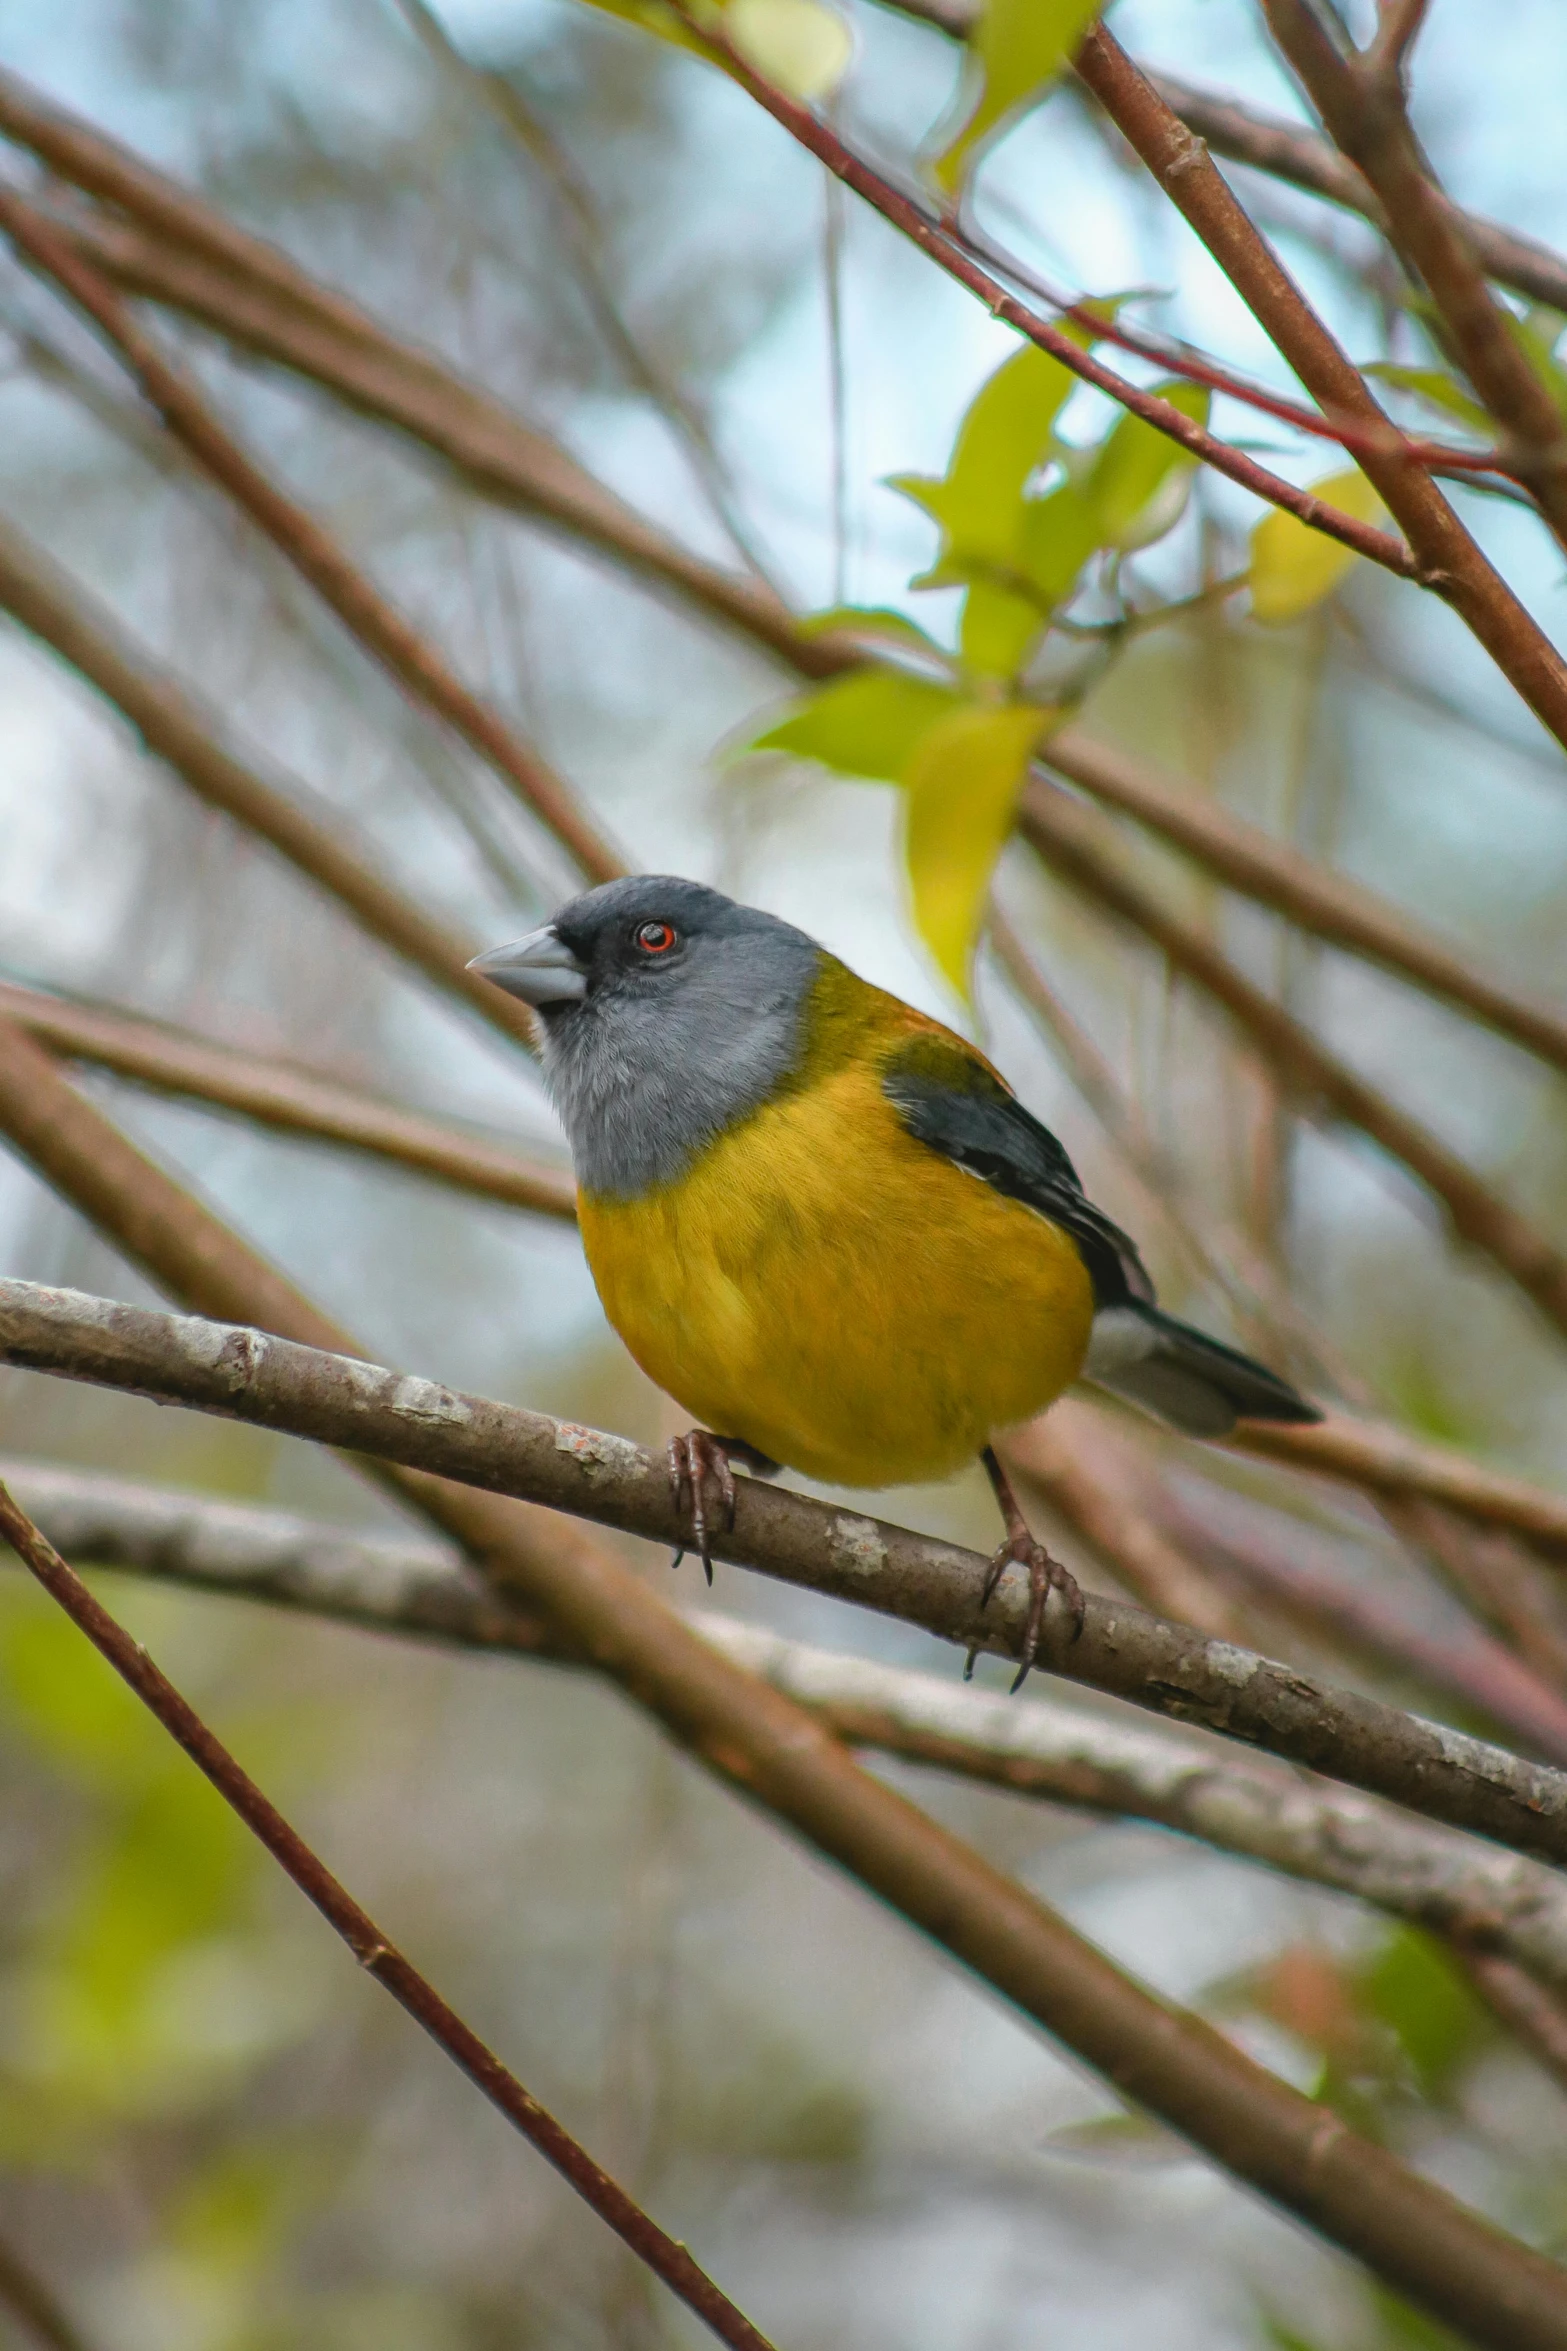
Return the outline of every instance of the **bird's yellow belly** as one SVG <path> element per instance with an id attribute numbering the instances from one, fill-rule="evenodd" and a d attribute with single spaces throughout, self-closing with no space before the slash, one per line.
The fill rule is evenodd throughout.
<path id="1" fill-rule="evenodd" d="M 758 1112 L 710 1146 L 686 1175 L 633 1201 L 580 1198 L 585 1251 L 607 1315 L 642 1368 L 702 1424 L 823 1482 L 869 1487 L 947 1477 L 980 1451 L 992 1431 L 1040 1412 L 1079 1374 L 1092 1318 L 1092 1285 L 1069 1236 L 905 1134 L 872 1075 L 856 1069 Z"/>

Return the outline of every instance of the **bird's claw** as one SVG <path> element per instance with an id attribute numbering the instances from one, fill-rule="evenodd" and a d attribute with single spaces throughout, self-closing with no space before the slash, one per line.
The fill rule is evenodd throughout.
<path id="1" fill-rule="evenodd" d="M 1021 1664 L 1011 1687 L 1014 1694 L 1021 1688 L 1036 1660 L 1050 1591 L 1058 1591 L 1072 1616 L 1071 1640 L 1076 1641 L 1082 1633 L 1086 1609 L 1081 1589 L 1071 1571 L 1059 1561 L 1026 1528 L 1009 1535 L 991 1560 L 980 1595 L 981 1610 L 991 1601 L 1008 1566 L 1015 1563 L 1027 1569 L 1030 1586 L 1030 1599 L 1020 1652 Z"/>
<path id="2" fill-rule="evenodd" d="M 733 1530 L 736 1513 L 736 1487 L 729 1458 L 722 1442 L 703 1429 L 693 1429 L 670 1440 L 666 1452 L 671 1492 L 677 1513 L 689 1508 L 692 1547 L 701 1559 L 707 1583 L 711 1588 L 713 1577 L 707 1509 L 704 1487 L 709 1476 L 716 1482 L 726 1528 Z M 671 1566 L 679 1567 L 688 1546 L 683 1544 L 675 1552 Z"/>

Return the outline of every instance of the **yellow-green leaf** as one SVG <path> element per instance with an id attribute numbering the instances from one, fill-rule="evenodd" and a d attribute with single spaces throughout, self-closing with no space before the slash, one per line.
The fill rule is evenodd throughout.
<path id="1" fill-rule="evenodd" d="M 975 582 L 965 596 L 959 636 L 960 651 L 965 666 L 978 676 L 1009 679 L 1019 671 L 1046 623 L 1047 614 L 1038 601 L 991 583 Z"/>
<path id="2" fill-rule="evenodd" d="M 767 81 L 801 101 L 812 101 L 830 94 L 843 77 L 852 56 L 852 40 L 845 22 L 821 0 L 728 0 L 723 13 L 724 27 L 736 51 Z"/>
<path id="3" fill-rule="evenodd" d="M 970 40 L 965 85 L 966 108 L 963 123 L 933 163 L 936 182 L 949 197 L 958 191 L 982 149 L 1015 112 L 1031 101 L 1068 65 L 1103 0 L 983 0 L 982 13 Z"/>
<path id="4" fill-rule="evenodd" d="M 1149 544 L 1173 527 L 1183 510 L 1197 461 L 1168 436 L 1137 416 L 1125 414 L 1102 445 L 1084 489 L 1098 516 L 1101 543 L 1129 551 Z M 1193 422 L 1206 427 L 1210 404 L 1208 390 L 1180 379 L 1158 383 L 1151 388 Z"/>
<path id="5" fill-rule="evenodd" d="M 945 662 L 950 658 L 939 644 L 911 618 L 893 608 L 843 605 L 804 615 L 795 622 L 797 634 L 809 638 L 839 633 L 889 642 Z"/>
<path id="6" fill-rule="evenodd" d="M 1406 392 L 1440 413 L 1454 417 L 1488 439 L 1493 435 L 1494 427 L 1487 411 L 1455 379 L 1438 369 L 1378 362 L 1364 365 L 1362 373 Z"/>
<path id="7" fill-rule="evenodd" d="M 890 483 L 940 523 L 944 546 L 932 573 L 925 575 L 930 584 L 949 584 L 966 578 L 965 564 L 1003 569 L 1016 563 L 1024 487 L 1049 452 L 1056 418 L 1077 380 L 1057 359 L 1030 344 L 1013 354 L 983 385 L 964 415 L 945 478 L 898 475 Z"/>
<path id="8" fill-rule="evenodd" d="M 751 740 L 747 749 L 784 751 L 816 760 L 840 774 L 898 782 L 917 745 L 932 724 L 962 705 L 962 698 L 952 690 L 890 670 L 866 670 L 838 679 L 794 705 L 786 717 Z"/>
<path id="9" fill-rule="evenodd" d="M 1072 592 L 1084 565 L 1104 540 L 1098 512 L 1085 484 L 1069 480 L 1045 497 L 1027 502 L 1022 523 L 1021 568 L 1044 609 L 1053 609 Z"/>
<path id="10" fill-rule="evenodd" d="M 1250 574 L 1253 616 L 1260 621 L 1274 625 L 1289 622 L 1321 602 L 1334 589 L 1357 558 L 1353 550 L 1283 510 L 1273 509 L 1260 521 L 1252 533 Z M 1358 522 L 1373 523 L 1383 511 L 1378 495 L 1358 468 L 1325 478 L 1313 485 L 1311 493 Z"/>
<path id="11" fill-rule="evenodd" d="M 626 22 L 636 25 L 660 38 L 716 63 L 722 62 L 715 52 L 692 31 L 674 8 L 666 4 L 666 0 L 589 0 L 589 4 Z"/>
<path id="12" fill-rule="evenodd" d="M 992 873 L 1011 829 L 1030 754 L 1061 713 L 1018 705 L 992 707 L 970 704 L 949 712 L 924 732 L 905 769 L 905 856 L 916 926 L 947 978 L 967 998 L 973 954 L 984 919 Z"/>

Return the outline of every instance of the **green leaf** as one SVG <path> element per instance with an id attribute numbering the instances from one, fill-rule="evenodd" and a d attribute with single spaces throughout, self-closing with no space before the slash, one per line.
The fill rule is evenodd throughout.
<path id="1" fill-rule="evenodd" d="M 1522 317 L 1504 309 L 1503 315 L 1515 341 L 1551 393 L 1559 408 L 1567 415 L 1567 373 L 1556 357 L 1564 323 L 1562 315 L 1544 305 L 1531 303 Z"/>
<path id="2" fill-rule="evenodd" d="M 975 582 L 966 593 L 960 627 L 960 651 L 965 666 L 978 676 L 1010 679 L 1019 671 L 1049 618 L 1037 600 L 991 583 Z"/>
<path id="3" fill-rule="evenodd" d="M 1066 67 L 1099 10 L 1102 0 L 983 0 L 982 14 L 970 40 L 965 84 L 966 112 L 960 128 L 935 160 L 933 171 L 936 182 L 949 198 L 959 190 L 982 149 L 1014 113 L 1033 100 Z"/>
<path id="4" fill-rule="evenodd" d="M 1275 508 L 1254 529 L 1251 541 L 1252 616 L 1268 625 L 1284 624 L 1313 608 L 1332 592 L 1357 558 L 1354 552 L 1337 540 L 1305 524 L 1292 514 Z M 1362 523 L 1375 521 L 1382 512 L 1381 500 L 1359 468 L 1332 475 L 1312 485 L 1312 493 Z"/>
<path id="5" fill-rule="evenodd" d="M 1042 499 L 1027 501 L 1022 524 L 1021 569 L 1045 610 L 1052 610 L 1070 595 L 1086 563 L 1104 541 L 1100 517 L 1085 482 L 1068 480 Z"/>
<path id="6" fill-rule="evenodd" d="M 1168 436 L 1132 414 L 1121 418 L 1101 447 L 1084 489 L 1098 514 L 1101 542 L 1128 551 L 1151 543 L 1173 527 L 1184 508 L 1197 461 Z M 1155 384 L 1152 389 L 1194 423 L 1206 427 L 1211 399 L 1207 389 L 1179 379 Z"/>
<path id="7" fill-rule="evenodd" d="M 816 760 L 840 774 L 898 782 L 910 757 L 931 725 L 962 705 L 962 698 L 951 689 L 887 670 L 866 670 L 836 680 L 794 705 L 788 715 L 744 746 L 751 750 L 778 750 Z"/>
<path id="8" fill-rule="evenodd" d="M 724 28 L 735 49 L 764 79 L 801 101 L 814 101 L 830 94 L 842 79 L 852 57 L 852 40 L 845 22 L 820 0 L 728 0 L 723 13 Z"/>
<path id="9" fill-rule="evenodd" d="M 1485 2013 L 1470 1986 L 1434 1939 L 1416 1930 L 1403 1927 L 1392 1932 L 1358 1974 L 1358 1988 L 1366 2008 L 1395 2035 L 1426 2099 L 1441 2102 L 1450 2094 L 1456 2077 L 1473 2056 L 1485 2029 Z"/>
<path id="10" fill-rule="evenodd" d="M 1494 424 L 1488 413 L 1461 384 L 1440 369 L 1372 362 L 1360 372 L 1410 394 L 1438 412 L 1456 419 L 1488 439 L 1494 435 Z"/>
<path id="11" fill-rule="evenodd" d="M 1051 450 L 1055 422 L 1077 380 L 1061 362 L 1029 343 L 1007 360 L 983 385 L 964 415 L 945 477 L 938 479 L 915 475 L 892 476 L 890 484 L 932 516 L 943 529 L 943 547 L 934 570 L 971 564 L 983 569 L 1010 568 L 1016 563 L 1024 486 Z M 968 575 L 959 567 L 937 584 L 950 584 Z"/>
<path id="12" fill-rule="evenodd" d="M 885 640 L 946 662 L 951 658 L 933 638 L 909 617 L 895 609 L 883 607 L 864 608 L 846 604 L 803 616 L 796 623 L 797 633 L 807 639 L 837 633 L 876 640 Z"/>
<path id="13" fill-rule="evenodd" d="M 988 706 L 969 704 L 950 711 L 925 731 L 905 769 L 905 857 L 917 928 L 945 975 L 966 999 L 972 958 L 985 914 L 992 873 L 1010 830 L 1032 750 L 1061 713 L 1020 705 Z"/>
<path id="14" fill-rule="evenodd" d="M 665 0 L 588 0 L 588 4 L 625 22 L 633 24 L 663 40 L 717 63 L 722 61 L 687 25 L 675 9 L 665 4 Z"/>

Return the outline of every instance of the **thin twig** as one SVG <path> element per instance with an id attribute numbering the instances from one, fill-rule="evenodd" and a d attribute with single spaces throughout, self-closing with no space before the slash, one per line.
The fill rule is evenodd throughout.
<path id="1" fill-rule="evenodd" d="M 601 337 L 631 385 L 652 403 L 681 444 L 711 509 L 743 562 L 770 591 L 777 592 L 741 515 L 728 471 L 699 411 L 636 336 L 620 306 L 601 259 L 602 235 L 592 194 L 547 123 L 525 104 L 512 77 L 474 64 L 458 46 L 426 0 L 396 0 L 412 31 L 435 61 L 475 97 L 546 180 L 571 251 L 581 291 Z"/>
<path id="2" fill-rule="evenodd" d="M 1187 452 L 1270 503 L 1402 577 L 1423 580 L 1422 566 L 1394 534 L 1357 520 L 1277 476 L 1185 416 L 1174 404 L 1128 381 L 1010 292 L 994 269 L 975 258 L 957 228 L 944 222 L 924 197 L 894 183 L 826 123 L 755 73 L 719 30 L 705 24 L 699 30 L 680 0 L 669 0 L 684 21 L 755 100 L 833 173 L 1004 323 Z M 1378 410 L 1375 429 L 1398 437 L 1398 428 Z M 1401 454 L 1395 470 L 1418 470 Z M 1567 729 L 1567 694 L 1564 690 L 1564 725 Z"/>
<path id="3" fill-rule="evenodd" d="M 1009 1699 L 957 1681 L 799 1642 L 704 1607 L 687 1618 L 698 1635 L 809 1709 L 842 1739 L 1042 1800 L 1158 1823 L 1207 1844 L 1367 1901 L 1437 1932 L 1466 1934 L 1558 1990 L 1567 1991 L 1567 1885 L 1550 1869 L 1270 1759 L 1166 1727 L 1106 1718 L 1057 1697 Z M 36 1461 L 0 1460 L 0 1475 L 56 1546 L 91 1563 L 373 1631 L 476 1651 L 581 1666 L 539 1620 L 498 1594 L 446 1546 L 357 1533 L 338 1524 Z"/>
<path id="4" fill-rule="evenodd" d="M 1302 930 L 1374 963 L 1470 1016 L 1567 1074 L 1567 1015 L 1515 993 L 1377 894 L 1221 808 L 1180 789 L 1151 766 L 1066 728 L 1051 735 L 1041 755 L 1043 763 L 1099 800 L 1129 815 L 1203 866 L 1225 885 L 1278 912 Z"/>
<path id="5" fill-rule="evenodd" d="M 1461 1939 L 1454 1944 L 1459 1960 L 1484 2000 L 1525 2045 L 1563 2090 L 1567 2092 L 1567 2012 L 1559 1997 L 1554 1997 L 1503 1953 L 1467 1947 Z"/>
<path id="6" fill-rule="evenodd" d="M 623 871 L 621 862 L 583 813 L 563 780 L 505 724 L 496 711 L 462 682 L 441 656 L 352 562 L 329 532 L 276 486 L 221 423 L 188 377 L 165 357 L 150 334 L 137 323 L 109 281 L 92 267 L 48 218 L 0 185 L 0 225 L 26 260 L 82 310 L 124 361 L 169 431 L 292 564 L 413 701 L 436 714 L 501 776 L 591 880 L 602 881 Z"/>
<path id="7" fill-rule="evenodd" d="M 1355 1127 L 1410 1171 L 1442 1205 L 1458 1237 L 1488 1257 L 1535 1305 L 1556 1330 L 1567 1336 L 1567 1259 L 1432 1134 L 1339 1060 L 1225 957 L 1205 934 L 1153 895 L 1106 851 L 1096 823 L 1060 789 L 1036 780 L 1025 789 L 1018 828 L 1049 865 L 1160 948 L 1175 969 L 1223 1006 L 1309 1116 Z"/>
<path id="8" fill-rule="evenodd" d="M 347 1946 L 366 1973 L 372 1975 L 631 2250 L 724 2342 L 738 2351 L 772 2351 L 767 2340 L 720 2290 L 683 2245 L 667 2235 L 521 2084 L 392 1943 L 252 1780 L 146 1652 L 114 1619 L 0 1484 L 0 1532 L 38 1581 L 187 1755 Z"/>
<path id="9" fill-rule="evenodd" d="M 114 617 L 67 577 L 48 554 L 11 525 L 0 522 L 0 605 L 116 707 L 148 750 L 167 764 L 199 797 L 268 843 L 297 870 L 345 907 L 363 928 L 512 1041 L 532 1050 L 533 1030 L 525 1009 L 466 969 L 474 946 L 450 933 L 376 870 L 373 851 L 344 841 L 342 819 L 308 814 L 309 788 L 293 778 L 272 780 L 225 747 L 225 726 L 122 630 Z"/>
<path id="10" fill-rule="evenodd" d="M 0 1012 L 60 1056 L 104 1068 L 158 1092 L 231 1110 L 265 1127 L 359 1150 L 487 1199 L 561 1220 L 575 1220 L 575 1189 L 569 1171 L 532 1160 L 506 1139 L 385 1101 L 300 1064 L 259 1056 L 167 1024 L 0 981 Z"/>
<path id="11" fill-rule="evenodd" d="M 4 2241 L 0 2239 L 0 2309 L 26 2329 L 29 2336 L 47 2351 L 88 2351 L 87 2342 L 43 2280 Z"/>
<path id="12" fill-rule="evenodd" d="M 1276 41 L 1339 148 L 1359 167 L 1381 201 L 1386 234 L 1412 274 L 1426 286 L 1448 339 L 1475 390 L 1506 435 L 1506 470 L 1527 483 L 1558 540 L 1567 545 L 1567 431 L 1556 397 L 1516 338 L 1510 320 L 1491 292 L 1462 216 L 1435 183 L 1409 121 L 1402 77 L 1403 48 L 1420 21 L 1421 7 L 1402 4 L 1384 17 L 1372 47 L 1363 54 L 1340 49 L 1306 0 L 1263 0 L 1263 10 Z"/>
<path id="13" fill-rule="evenodd" d="M 1378 428 L 1388 420 L 1366 383 L 1278 261 L 1205 151 L 1102 24 L 1091 31 L 1078 52 L 1077 71 L 1206 246 L 1320 409 Z M 1560 742 L 1567 743 L 1567 664 L 1465 528 L 1436 483 L 1418 467 L 1367 449 L 1361 466 L 1407 538 L 1420 579 L 1447 598 L 1522 698 Z"/>

